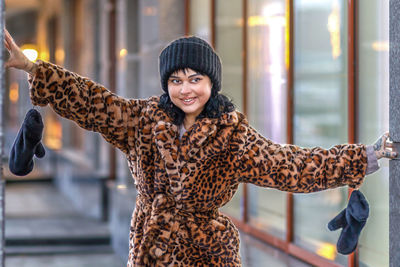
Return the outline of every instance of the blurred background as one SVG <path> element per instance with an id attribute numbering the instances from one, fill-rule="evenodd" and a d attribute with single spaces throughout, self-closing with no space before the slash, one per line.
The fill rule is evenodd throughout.
<path id="1" fill-rule="evenodd" d="M 339 143 L 359 143 L 372 144 L 389 126 L 389 0 L 93 0 L 6 0 L 6 26 L 18 45 L 31 57 L 55 63 L 105 85 L 109 89 L 126 98 L 143 98 L 161 94 L 158 69 L 158 55 L 165 45 L 183 35 L 197 35 L 209 41 L 220 55 L 223 65 L 223 92 L 232 98 L 238 109 L 247 115 L 251 124 L 265 136 L 276 142 L 328 148 Z M 34 170 L 26 177 L 15 177 L 9 171 L 7 162 L 3 173 L 6 178 L 6 262 L 7 266 L 58 266 L 124 266 L 127 260 L 130 218 L 135 204 L 135 187 L 123 154 L 113 149 L 98 134 L 82 130 L 74 123 L 58 117 L 49 107 L 39 108 L 45 124 L 43 142 L 46 148 L 46 158 L 36 159 Z M 389 266 L 389 210 L 388 161 L 381 161 L 381 170 L 367 178 L 361 189 L 370 203 L 370 218 L 360 237 L 358 253 L 348 256 L 337 254 L 335 245 L 341 231 L 329 233 L 326 224 L 347 205 L 348 189 L 344 188 L 317 193 L 295 195 L 243 184 L 232 201 L 221 210 L 232 218 L 241 231 L 241 250 L 244 266 L 291 266 Z M 6 158 L 26 113 L 31 107 L 26 73 L 9 68 L 6 73 L 5 126 L 5 152 Z"/>

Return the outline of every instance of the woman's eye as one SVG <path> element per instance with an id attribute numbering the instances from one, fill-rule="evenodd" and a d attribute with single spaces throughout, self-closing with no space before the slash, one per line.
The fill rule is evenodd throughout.
<path id="1" fill-rule="evenodd" d="M 172 79 L 171 82 L 175 84 L 179 84 L 180 82 L 180 80 L 176 79 Z"/>
<path id="2" fill-rule="evenodd" d="M 202 78 L 197 78 L 199 77 L 192 79 L 192 82 L 196 83 L 200 81 L 201 79 Z"/>

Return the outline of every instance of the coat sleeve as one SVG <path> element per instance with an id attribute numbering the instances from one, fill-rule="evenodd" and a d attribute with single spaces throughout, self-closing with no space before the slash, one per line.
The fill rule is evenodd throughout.
<path id="1" fill-rule="evenodd" d="M 319 147 L 309 148 L 304 148 L 294 145 L 283 145 L 272 142 L 261 135 L 247 123 L 240 124 L 232 140 L 232 144 L 235 144 L 231 151 L 237 151 L 234 160 L 237 161 L 236 167 L 238 171 L 239 182 L 250 183 L 260 186 L 275 188 L 284 191 L 299 193 L 305 193 L 314 192 L 347 185 L 353 188 L 357 188 L 362 184 L 366 171 L 367 163 L 366 146 L 361 144 L 348 144 L 336 145 L 329 149 L 324 149 Z"/>
<path id="2" fill-rule="evenodd" d="M 133 146 L 140 114 L 142 109 L 146 104 L 146 100 L 126 99 L 116 95 L 101 85 L 94 82 L 89 79 L 50 63 L 38 61 L 38 69 L 34 76 L 29 75 L 28 81 L 30 86 L 30 97 L 33 105 L 41 106 L 45 106 L 49 104 L 56 113 L 65 118 L 74 121 L 81 127 L 87 130 L 98 132 L 103 136 L 105 140 L 125 153 L 128 153 Z"/>

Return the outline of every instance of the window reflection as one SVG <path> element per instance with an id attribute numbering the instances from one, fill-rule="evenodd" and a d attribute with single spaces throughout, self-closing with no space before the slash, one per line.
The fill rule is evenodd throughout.
<path id="1" fill-rule="evenodd" d="M 366 144 L 373 143 L 378 137 L 381 134 L 389 129 L 389 35 L 389 1 L 369 0 L 371 1 L 360 1 L 358 8 L 358 58 L 359 62 L 358 73 L 358 84 L 359 118 L 358 123 L 359 141 Z M 389 266 L 389 170 L 387 161 L 380 161 L 381 169 L 366 179 L 361 189 L 370 203 L 370 216 L 366 225 L 359 239 L 359 250 L 360 266 Z"/>
<path id="2" fill-rule="evenodd" d="M 190 34 L 200 37 L 211 43 L 211 11 L 210 13 L 211 7 L 211 0 L 190 0 Z"/>
<path id="3" fill-rule="evenodd" d="M 303 0 L 295 1 L 294 46 L 295 51 L 294 74 L 294 141 L 297 145 L 308 147 L 319 146 L 328 148 L 334 145 L 347 142 L 347 38 L 346 34 L 347 30 L 347 2 L 343 0 L 328 0 L 320 1 Z M 318 193 L 302 195 L 294 195 L 294 222 L 295 244 L 326 258 L 346 265 L 347 257 L 337 254 L 335 248 L 340 232 L 330 232 L 326 226 L 333 217 L 344 208 L 347 203 L 347 187 Z"/>
<path id="4" fill-rule="evenodd" d="M 284 0 L 251 0 L 248 4 L 248 101 L 248 116 L 250 124 L 266 137 L 276 142 L 285 143 L 286 129 L 286 89 L 285 42 L 286 20 L 285 13 L 286 9 Z M 286 224 L 286 193 L 275 190 L 262 188 L 249 185 L 249 220 L 251 225 L 285 240 Z"/>
<path id="5" fill-rule="evenodd" d="M 222 72 L 222 93 L 232 99 L 238 110 L 242 111 L 243 93 L 242 79 L 243 75 L 242 60 L 241 54 L 242 52 L 242 34 L 243 26 L 241 22 L 242 14 L 242 0 L 232 0 L 230 1 L 220 0 L 216 2 L 217 17 L 216 15 L 216 30 L 217 34 L 216 41 L 216 49 L 223 63 Z M 240 202 L 243 201 L 242 186 L 241 184 L 238 190 L 231 201 L 224 207 L 220 210 L 240 220 L 243 209 Z"/>

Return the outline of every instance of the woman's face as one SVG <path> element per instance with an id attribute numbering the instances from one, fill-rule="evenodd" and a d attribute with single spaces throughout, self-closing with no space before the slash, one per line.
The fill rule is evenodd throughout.
<path id="1" fill-rule="evenodd" d="M 201 113 L 205 105 L 211 96 L 211 92 L 212 84 L 210 79 L 207 75 L 203 75 L 189 68 L 184 70 L 180 70 L 171 74 L 168 81 L 168 90 L 171 101 L 184 112 L 188 116 L 195 118 Z"/>

